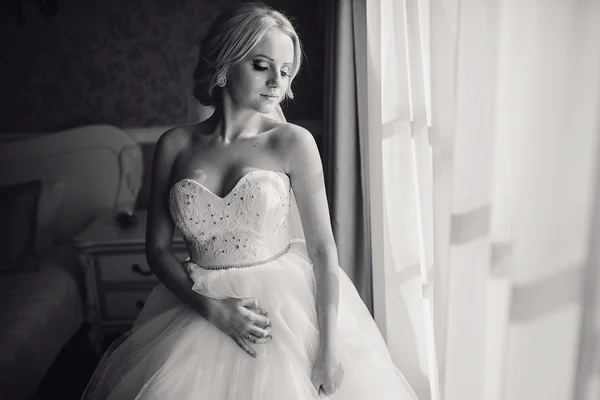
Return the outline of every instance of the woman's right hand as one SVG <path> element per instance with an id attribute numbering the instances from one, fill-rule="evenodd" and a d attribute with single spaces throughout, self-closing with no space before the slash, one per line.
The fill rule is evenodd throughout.
<path id="1" fill-rule="evenodd" d="M 229 298 L 219 300 L 215 300 L 210 310 L 209 321 L 214 325 L 233 339 L 238 345 L 243 350 L 253 357 L 257 356 L 256 351 L 249 345 L 254 344 L 263 344 L 272 340 L 271 331 L 271 322 L 266 311 L 262 308 L 257 299 L 247 298 L 248 299 Z"/>

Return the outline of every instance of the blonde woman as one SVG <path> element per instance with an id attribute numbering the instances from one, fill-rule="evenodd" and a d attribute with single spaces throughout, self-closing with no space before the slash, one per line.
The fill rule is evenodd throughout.
<path id="1" fill-rule="evenodd" d="M 283 121 L 278 104 L 285 98 L 293 98 L 291 85 L 298 72 L 302 54 L 300 40 L 286 16 L 261 4 L 241 3 L 220 14 L 201 44 L 193 92 L 201 104 L 215 110 L 204 122 L 167 131 L 158 141 L 154 159 L 146 244 L 148 263 L 162 283 L 152 292 L 134 328 L 113 345 L 102 360 L 84 394 L 84 399 L 255 400 L 303 400 L 324 398 L 346 400 L 412 400 L 417 398 L 392 361 L 379 331 L 347 275 L 340 269 L 329 217 L 320 158 L 313 136 L 307 130 Z M 170 249 L 175 227 L 184 234 L 191 260 L 183 266 Z"/>

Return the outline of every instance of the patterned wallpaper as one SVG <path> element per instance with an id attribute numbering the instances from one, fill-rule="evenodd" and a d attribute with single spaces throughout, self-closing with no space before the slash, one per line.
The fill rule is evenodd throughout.
<path id="1" fill-rule="evenodd" d="M 233 0 L 58 0 L 58 14 L 50 18 L 42 17 L 33 0 L 22 0 L 24 24 L 19 24 L 13 1 L 5 3 L 0 10 L 0 50 L 2 55 L 0 93 L 3 105 L 0 109 L 0 132 L 47 132 L 89 123 L 108 123 L 123 127 L 185 124 L 191 95 L 191 78 L 197 55 L 197 43 L 221 8 Z M 322 108 L 322 80 L 323 44 L 318 1 L 273 0 L 265 2 L 285 12 L 293 19 L 303 40 L 308 61 L 295 83 L 296 99 L 285 106 L 288 119 L 320 119 Z"/>

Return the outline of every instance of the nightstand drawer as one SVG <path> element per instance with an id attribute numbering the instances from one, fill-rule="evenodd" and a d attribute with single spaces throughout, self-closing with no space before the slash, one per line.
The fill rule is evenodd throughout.
<path id="1" fill-rule="evenodd" d="M 102 282 L 156 282 L 158 280 L 148 265 L 145 253 L 141 252 L 137 253 L 133 252 L 132 253 L 112 254 L 100 255 L 97 260 L 97 264 Z M 180 251 L 175 253 L 180 260 L 183 260 L 189 256 L 186 251 Z"/>
<path id="2" fill-rule="evenodd" d="M 134 321 L 142 309 L 151 290 L 146 291 L 109 292 L 104 293 L 104 304 L 103 315 L 106 320 L 123 320 Z"/>
<path id="3" fill-rule="evenodd" d="M 158 280 L 148 265 L 145 254 L 141 252 L 139 253 L 129 253 L 102 255 L 97 258 L 97 265 L 99 270 L 101 282 L 153 282 Z"/>

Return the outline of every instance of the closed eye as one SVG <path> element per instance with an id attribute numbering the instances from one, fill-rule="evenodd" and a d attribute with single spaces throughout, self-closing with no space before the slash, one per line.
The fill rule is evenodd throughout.
<path id="1" fill-rule="evenodd" d="M 253 65 L 254 69 L 260 71 L 265 71 L 270 67 L 261 65 L 255 62 Z M 289 71 L 282 71 L 280 72 L 282 77 L 290 77 L 290 75 Z"/>
<path id="2" fill-rule="evenodd" d="M 268 67 L 262 66 L 256 63 L 253 64 L 254 68 L 255 69 L 259 71 L 265 71 L 269 68 Z"/>

